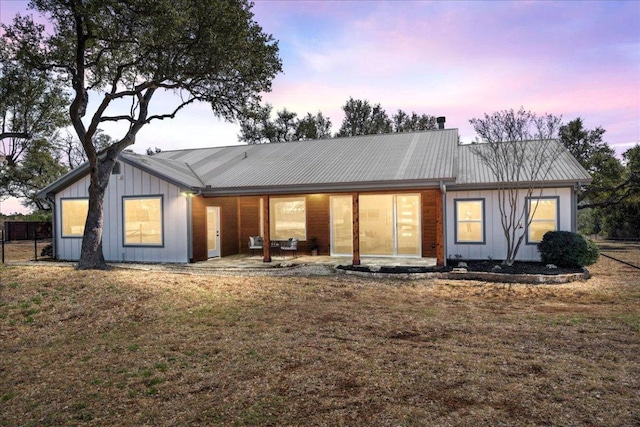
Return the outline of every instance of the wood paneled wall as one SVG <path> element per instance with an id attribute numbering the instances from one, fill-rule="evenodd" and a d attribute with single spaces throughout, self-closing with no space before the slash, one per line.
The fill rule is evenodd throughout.
<path id="1" fill-rule="evenodd" d="M 326 194 L 314 194 L 306 196 L 307 224 L 307 240 L 311 237 L 318 237 L 319 254 L 326 255 L 330 255 L 330 195 Z M 304 252 L 308 252 L 307 242 L 300 242 L 299 247 Z"/>
<path id="2" fill-rule="evenodd" d="M 249 253 L 248 242 L 250 236 L 256 236 L 260 235 L 260 197 L 240 197 L 238 201 L 238 228 L 239 242 L 238 242 L 240 253 Z"/>
<path id="3" fill-rule="evenodd" d="M 442 205 L 440 202 L 441 194 L 439 190 L 435 189 L 431 190 L 425 190 L 421 192 L 422 206 L 421 218 L 422 224 L 422 257 L 437 257 L 438 253 L 438 246 L 443 246 L 443 239 L 441 227 L 442 219 L 442 210 L 438 207 Z"/>
<path id="4" fill-rule="evenodd" d="M 202 261 L 208 259 L 207 241 L 206 206 L 216 206 L 220 207 L 220 234 L 221 256 L 226 256 L 239 253 L 238 238 L 238 198 L 234 197 L 226 197 L 212 198 L 196 197 L 192 199 L 193 243 L 193 261 Z"/>

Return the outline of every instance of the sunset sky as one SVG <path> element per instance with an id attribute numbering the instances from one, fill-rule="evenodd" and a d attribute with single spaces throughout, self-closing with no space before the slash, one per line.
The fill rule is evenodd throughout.
<path id="1" fill-rule="evenodd" d="M 284 72 L 276 77 L 272 92 L 263 97 L 277 110 L 285 108 L 303 115 L 320 111 L 332 119 L 334 133 L 338 130 L 343 118 L 341 107 L 349 97 L 368 100 L 372 104 L 380 103 L 390 116 L 399 109 L 446 117 L 446 128 L 458 128 L 463 141 L 471 141 L 476 137 L 468 120 L 498 110 L 523 108 L 539 113 L 561 114 L 565 122 L 582 116 L 587 128 L 601 126 L 606 129 L 605 140 L 620 153 L 640 141 L 640 1 L 471 1 L 291 1 L 257 0 L 254 7 L 255 20 L 278 40 Z M 177 119 L 151 124 L 140 132 L 134 150 L 142 153 L 149 146 L 164 150 L 238 144 L 239 126 L 216 120 L 206 103 L 189 107 Z M 16 12 L 25 13 L 27 2 L 0 0 L 0 22 L 9 23 Z M 106 132 L 117 138 L 119 131 L 105 127 Z M 2 202 L 2 212 L 13 211 Z M 172 102 L 166 96 L 157 102 Z"/>

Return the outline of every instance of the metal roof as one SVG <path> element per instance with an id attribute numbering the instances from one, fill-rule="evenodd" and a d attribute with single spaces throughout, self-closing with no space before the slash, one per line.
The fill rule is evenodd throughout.
<path id="1" fill-rule="evenodd" d="M 539 179 L 531 179 L 533 175 L 528 169 L 526 164 L 518 165 L 523 172 L 520 176 L 520 182 L 526 183 L 535 182 L 555 183 L 578 182 L 586 183 L 592 180 L 589 174 L 569 152 L 569 151 L 556 140 L 547 141 L 523 141 L 517 143 L 527 150 L 523 157 L 534 157 L 536 150 L 544 150 L 545 155 L 553 158 L 548 175 Z M 458 146 L 458 164 L 456 182 L 456 186 L 466 186 L 482 184 L 495 184 L 499 182 L 496 176 L 482 159 L 478 156 L 477 151 L 489 151 L 489 145 L 482 144 L 467 144 Z"/>
<path id="2" fill-rule="evenodd" d="M 454 159 L 458 138 L 457 129 L 446 130 L 375 135 L 273 144 L 249 145 L 161 152 L 151 156 L 135 156 L 147 159 L 149 165 L 155 161 L 154 169 L 163 176 L 175 176 L 172 164 L 188 164 L 194 174 L 209 191 L 268 187 L 341 186 L 348 190 L 354 184 L 375 183 L 406 184 L 431 181 L 435 184 L 442 180 L 451 180 L 455 178 Z"/>
<path id="3" fill-rule="evenodd" d="M 422 188 L 446 182 L 448 186 L 470 187 L 495 184 L 497 180 L 490 170 L 473 151 L 483 145 L 459 145 L 457 128 L 419 132 L 372 135 L 274 144 L 247 145 L 166 151 L 149 156 L 126 152 L 119 155 L 121 160 L 182 188 L 209 194 L 283 193 L 301 191 L 345 191 L 388 188 Z M 549 176 L 544 179 L 545 183 L 590 182 L 591 178 L 570 153 L 555 140 L 550 147 L 560 152 Z M 39 197 L 58 191 L 88 173 L 88 165 L 83 165 L 42 190 Z M 530 141 L 525 143 L 531 145 L 540 142 Z"/>

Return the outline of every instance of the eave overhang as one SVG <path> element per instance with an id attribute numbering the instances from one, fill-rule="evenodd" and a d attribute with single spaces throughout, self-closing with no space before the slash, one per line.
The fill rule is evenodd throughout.
<path id="1" fill-rule="evenodd" d="M 577 179 L 567 180 L 543 181 L 535 182 L 526 182 L 516 183 L 515 188 L 522 189 L 532 188 L 535 189 L 565 187 L 572 187 L 578 185 L 582 185 L 592 183 L 592 178 L 587 179 L 575 180 Z M 501 190 L 515 187 L 513 182 L 494 182 L 492 183 L 455 183 L 446 185 L 448 190 Z"/>
<path id="2" fill-rule="evenodd" d="M 214 188 L 206 187 L 193 190 L 206 197 L 237 196 L 253 196 L 276 195 L 299 194 L 338 193 L 368 192 L 390 190 L 396 191 L 429 189 L 440 188 L 440 182 L 455 182 L 450 178 L 445 179 L 423 180 L 387 181 L 353 182 L 345 183 L 330 183 L 277 186 L 231 187 L 223 188 Z"/>

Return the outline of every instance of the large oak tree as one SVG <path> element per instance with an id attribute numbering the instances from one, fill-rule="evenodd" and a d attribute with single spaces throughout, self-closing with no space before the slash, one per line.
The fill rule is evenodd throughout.
<path id="1" fill-rule="evenodd" d="M 78 269 L 107 268 L 102 251 L 103 203 L 110 173 L 118 156 L 125 148 L 134 144 L 137 133 L 146 125 L 154 121 L 173 118 L 185 106 L 200 101 L 210 104 L 213 114 L 231 121 L 248 106 L 259 104 L 261 92 L 270 91 L 272 80 L 281 69 L 277 42 L 253 20 L 252 4 L 244 0 L 32 0 L 29 5 L 50 23 L 49 32 L 30 17 L 16 16 L 12 25 L 3 27 L 16 59 L 42 70 L 54 70 L 68 84 L 73 96 L 69 116 L 88 159 L 90 171 L 89 206 Z M 104 149 L 97 150 L 95 140 L 99 126 L 107 122 L 124 123 L 126 130 Z M 174 105 L 164 111 L 155 100 L 161 92 L 173 94 Z"/>

